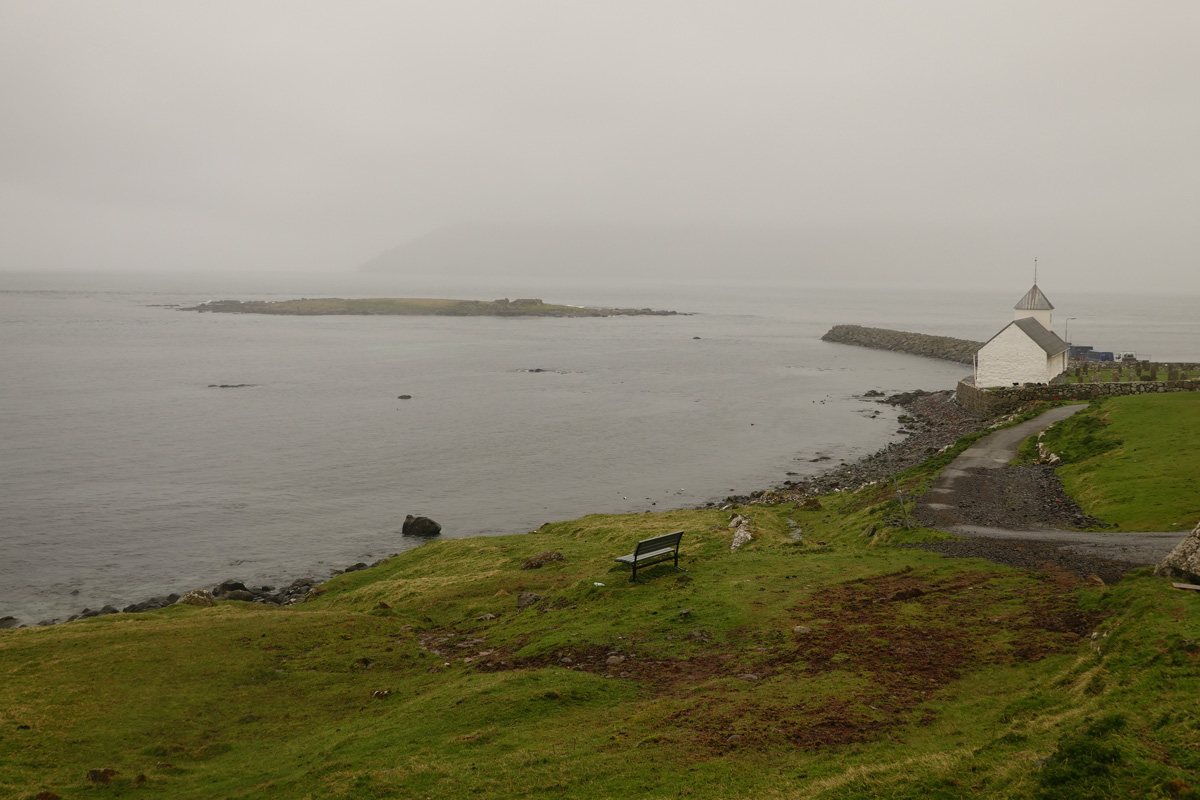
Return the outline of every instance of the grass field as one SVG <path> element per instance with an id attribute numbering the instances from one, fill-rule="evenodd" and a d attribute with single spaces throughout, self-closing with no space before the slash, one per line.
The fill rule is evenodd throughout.
<path id="1" fill-rule="evenodd" d="M 1089 514 L 1126 530 L 1157 531 L 1190 530 L 1200 519 L 1200 393 L 1182 392 L 1111 398 L 1093 404 L 1089 410 L 1049 429 L 1043 441 L 1052 451 L 1062 456 L 1067 463 L 1058 470 L 1067 490 Z"/>
<path id="2" fill-rule="evenodd" d="M 47 628 L 0 631 L 0 796 L 31 799 L 47 790 L 61 797 L 262 798 L 541 798 L 1196 797 L 1200 779 L 1200 598 L 1140 572 L 1111 587 L 1084 584 L 1068 575 L 1025 571 L 895 546 L 939 533 L 887 527 L 899 510 L 888 486 L 823 497 L 818 507 L 752 506 L 736 509 L 753 519 L 755 540 L 730 553 L 729 511 L 701 510 L 584 518 L 545 526 L 527 535 L 432 542 L 368 570 L 338 576 L 313 601 L 283 609 L 233 602 L 96 618 Z M 613 559 L 641 538 L 683 528 L 682 574 L 668 564 L 645 570 L 636 585 Z M 567 560 L 524 571 L 526 558 L 555 551 Z M 89 770 L 115 770 L 106 784 L 88 781 Z M 928 469 L 903 476 L 912 487 L 926 483 Z M 518 609 L 523 591 L 541 598 Z"/>

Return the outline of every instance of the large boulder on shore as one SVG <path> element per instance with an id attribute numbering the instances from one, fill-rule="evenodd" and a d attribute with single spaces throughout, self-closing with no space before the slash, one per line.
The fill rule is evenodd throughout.
<path id="1" fill-rule="evenodd" d="M 405 519 L 402 528 L 402 535 L 409 536 L 434 537 L 439 535 L 442 529 L 440 524 L 427 517 L 419 516 L 415 516 L 408 514 Z"/>
<path id="2" fill-rule="evenodd" d="M 211 590 L 212 596 L 217 599 L 225 599 L 225 596 L 234 591 L 248 591 L 248 588 L 242 582 L 230 579 L 223 582 Z"/>
<path id="3" fill-rule="evenodd" d="M 1200 523 L 1196 528 L 1175 547 L 1155 568 L 1155 575 L 1183 580 L 1192 583 L 1200 583 Z"/>
<path id="4" fill-rule="evenodd" d="M 175 603 L 200 607 L 211 607 L 215 605 L 215 601 L 211 593 L 206 590 L 199 589 L 188 592 L 177 600 Z"/>

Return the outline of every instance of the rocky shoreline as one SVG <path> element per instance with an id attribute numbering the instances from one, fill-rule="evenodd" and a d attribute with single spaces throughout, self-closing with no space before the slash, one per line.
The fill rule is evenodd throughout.
<path id="1" fill-rule="evenodd" d="M 959 406 L 951 391 L 927 392 L 919 390 L 887 396 L 877 392 L 868 392 L 862 397 L 902 408 L 908 413 L 900 415 L 901 433 L 907 434 L 903 440 L 890 443 L 874 453 L 849 463 L 839 465 L 819 475 L 799 481 L 787 481 L 771 489 L 756 491 L 748 495 L 734 495 L 726 498 L 722 504 L 801 502 L 811 496 L 859 488 L 864 485 L 889 479 L 894 475 L 920 463 L 931 456 L 951 445 L 963 436 L 990 428 L 998 424 L 996 419 L 977 416 Z"/>
<path id="2" fill-rule="evenodd" d="M 294 605 L 320 593 L 319 587 L 323 580 L 311 577 L 296 579 L 282 588 L 266 585 L 254 587 L 232 579 L 224 581 L 210 589 L 193 589 L 183 594 L 175 593 L 154 597 L 119 608 L 110 604 L 98 609 L 86 608 L 64 620 L 54 619 L 38 621 L 35 626 L 40 627 L 118 613 L 138 613 L 163 608 L 176 603 L 200 606 L 212 606 L 216 601 L 232 600 L 280 606 Z M 331 572 L 330 578 L 340 574 L 369 568 L 381 564 L 384 558 L 370 564 L 362 562 Z M 0 617 L 0 629 L 27 627 L 13 616 Z"/>
<path id="3" fill-rule="evenodd" d="M 905 438 L 855 461 L 838 465 L 816 476 L 798 481 L 786 481 L 773 488 L 725 498 L 719 505 L 769 504 L 804 501 L 812 496 L 853 489 L 875 482 L 885 481 L 950 446 L 963 436 L 997 426 L 1004 420 L 977 416 L 957 404 L 951 391 L 927 392 L 919 390 L 888 396 L 870 391 L 863 396 L 906 410 L 899 418 Z M 236 600 L 282 606 L 296 604 L 319 593 L 322 580 L 305 576 L 280 588 L 269 586 L 249 587 L 236 580 L 226 580 L 209 590 L 198 590 L 152 598 L 120 608 L 110 605 L 97 609 L 86 608 L 64 621 L 69 621 L 116 613 L 134 613 L 161 608 L 176 602 L 205 606 L 223 600 Z M 1056 526 L 1087 521 L 1076 505 L 1061 489 L 1061 484 L 1053 479 L 1039 490 L 1040 507 L 1047 509 L 1047 515 L 1039 519 L 1035 510 L 1024 521 Z M 1004 518 L 1005 508 L 989 508 L 985 503 L 976 512 L 993 524 Z M 333 572 L 331 576 L 376 566 L 386 558 L 372 564 L 358 563 Z M 1077 572 L 1097 573 L 1096 565 L 1080 556 Z M 11 617 L 0 617 L 0 628 L 20 626 L 19 621 Z M 958 549 L 979 556 L 983 545 Z M 1113 566 L 1103 565 L 1103 574 L 1114 575 Z M 1002 543 L 996 546 L 1007 553 L 1012 547 Z M 46 620 L 36 625 L 56 624 L 60 620 Z M 1003 553 L 993 559 L 1005 564 Z M 717 502 L 709 502 L 706 507 L 717 506 Z M 1127 570 L 1132 565 L 1120 565 Z"/>
<path id="4" fill-rule="evenodd" d="M 867 484 L 885 481 L 955 443 L 960 437 L 1002 425 L 1009 417 L 978 417 L 957 404 L 951 392 L 928 393 L 919 391 L 882 398 L 878 401 L 900 406 L 910 413 L 899 418 L 909 436 L 870 455 L 807 480 L 790 482 L 745 496 L 731 496 L 723 502 L 731 504 L 803 502 L 816 495 L 858 488 Z M 1104 523 L 1085 514 L 1066 492 L 1052 467 L 1038 464 L 1009 466 L 978 477 L 970 503 L 958 510 L 975 524 L 999 527 L 1057 528 L 1066 530 L 1106 527 Z M 1094 583 L 1110 583 L 1142 565 L 1077 553 L 1054 542 L 971 537 L 901 545 L 930 551 L 954 558 L 981 558 L 1013 567 L 1035 569 Z M 937 529 L 943 521 L 916 511 L 918 524 Z"/>

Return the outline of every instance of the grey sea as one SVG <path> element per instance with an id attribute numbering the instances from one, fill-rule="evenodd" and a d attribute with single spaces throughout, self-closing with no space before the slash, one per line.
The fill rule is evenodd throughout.
<path id="1" fill-rule="evenodd" d="M 587 283 L 522 286 L 376 276 L 255 282 L 247 278 L 0 275 L 0 613 L 30 624 L 63 619 L 88 607 L 125 604 L 233 579 L 276 586 L 420 545 L 400 535 L 401 521 L 410 512 L 440 521 L 446 537 L 510 534 L 590 513 L 639 512 L 693 506 L 813 473 L 831 463 L 860 457 L 897 436 L 896 411 L 861 397 L 867 390 L 951 389 L 969 366 L 825 343 L 819 337 L 834 323 L 852 323 L 985 340 L 1007 323 L 1026 284 L 1005 293 L 940 294 L 782 285 L 707 284 L 618 286 Z M 690 315 L 567 319 L 400 317 L 288 317 L 200 314 L 174 308 L 212 299 L 285 299 L 303 296 L 539 297 L 550 303 L 673 309 Z M 1049 288 L 1059 333 L 1070 316 L 1072 339 L 1104 349 L 1134 350 L 1159 360 L 1200 360 L 1200 325 L 1195 299 L 1089 295 Z"/>

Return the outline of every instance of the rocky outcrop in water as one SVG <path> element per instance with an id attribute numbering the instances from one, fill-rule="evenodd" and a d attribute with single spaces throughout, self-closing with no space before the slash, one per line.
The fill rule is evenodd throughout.
<path id="1" fill-rule="evenodd" d="M 438 536 L 442 530 L 442 526 L 428 517 L 409 515 L 405 518 L 402 528 L 402 535 L 407 536 L 430 537 Z"/>
<path id="2" fill-rule="evenodd" d="M 969 340 L 854 325 L 836 325 L 822 337 L 823 341 L 880 349 L 952 361 L 972 365 L 974 355 L 983 343 Z"/>

